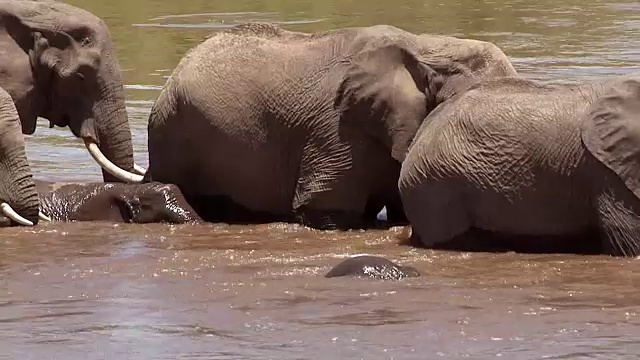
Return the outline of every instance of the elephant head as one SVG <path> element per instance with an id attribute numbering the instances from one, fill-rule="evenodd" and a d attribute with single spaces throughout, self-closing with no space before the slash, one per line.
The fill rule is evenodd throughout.
<path id="1" fill-rule="evenodd" d="M 341 115 L 341 121 L 359 124 L 390 149 L 392 157 L 401 163 L 404 159 L 415 135 L 426 116 L 441 103 L 466 90 L 481 79 L 517 76 L 516 72 L 506 56 L 498 47 L 491 43 L 475 40 L 454 38 L 449 36 L 422 35 L 411 38 L 406 36 L 389 38 L 367 46 L 346 60 L 347 69 L 338 90 L 334 105 Z"/>
<path id="2" fill-rule="evenodd" d="M 28 162 L 18 114 L 12 99 L 8 93 L 0 88 L 0 211 L 11 220 L 22 225 L 33 225 L 38 223 L 39 203 L 38 195 Z"/>
<path id="3" fill-rule="evenodd" d="M 141 181 L 141 176 L 129 171 L 143 172 L 134 166 L 131 136 L 125 104 L 123 82 L 108 28 L 101 19 L 86 11 L 61 2 L 15 1 L 2 1 L 0 5 L 0 46 L 4 53 L 0 58 L 0 85 L 4 87 L 14 100 L 19 114 L 23 133 L 32 134 L 35 130 L 37 116 L 49 120 L 51 126 L 68 126 L 76 137 L 82 138 L 90 153 L 102 167 L 104 181 Z"/>
<path id="4" fill-rule="evenodd" d="M 57 221 L 104 221 L 138 223 L 148 223 L 163 222 L 179 224 L 184 223 L 195 223 L 203 221 L 185 199 L 181 191 L 176 185 L 153 182 L 142 184 L 66 183 L 56 183 L 36 181 L 36 185 L 39 189 L 40 197 L 41 211 Z"/>
<path id="5" fill-rule="evenodd" d="M 580 121 L 582 142 L 588 151 L 599 161 L 620 177 L 636 197 L 640 199 L 640 73 L 634 73 L 606 83 L 602 93 L 583 114 Z"/>

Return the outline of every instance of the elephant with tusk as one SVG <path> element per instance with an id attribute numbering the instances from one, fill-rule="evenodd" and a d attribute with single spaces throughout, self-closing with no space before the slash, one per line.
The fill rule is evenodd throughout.
<path id="1" fill-rule="evenodd" d="M 185 55 L 167 81 L 152 109 L 148 126 L 149 170 L 145 176 L 149 179 L 178 185 L 204 216 L 225 207 L 239 207 L 246 218 L 238 221 L 297 221 L 316 229 L 346 229 L 370 226 L 384 206 L 391 224 L 406 222 L 397 187 L 398 174 L 410 142 L 425 116 L 440 103 L 480 79 L 517 75 L 504 52 L 492 43 L 475 40 L 427 34 L 419 35 L 388 25 L 337 29 L 319 33 L 291 32 L 271 24 L 248 23 L 215 34 Z M 232 217 L 212 220 L 237 221 Z"/>
<path id="2" fill-rule="evenodd" d="M 6 0 L 0 2 L 0 85 L 8 92 L 15 103 L 22 126 L 22 134 L 34 134 L 37 116 L 49 120 L 51 126 L 69 127 L 76 137 L 82 138 L 90 154 L 102 166 L 104 182 L 142 182 L 144 170 L 134 164 L 132 142 L 125 104 L 123 82 L 109 30 L 100 18 L 82 9 L 58 1 L 38 1 Z"/>

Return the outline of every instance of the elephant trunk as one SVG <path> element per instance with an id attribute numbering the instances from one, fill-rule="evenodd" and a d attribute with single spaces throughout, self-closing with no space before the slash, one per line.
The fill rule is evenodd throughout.
<path id="1" fill-rule="evenodd" d="M 2 213 L 16 222 L 26 225 L 38 224 L 39 203 L 37 191 L 28 162 L 18 114 L 9 95 L 0 96 L 0 208 Z"/>
<path id="2" fill-rule="evenodd" d="M 98 146 L 100 150 L 113 164 L 122 169 L 128 171 L 133 171 L 134 160 L 133 156 L 132 137 L 125 104 L 123 90 L 120 84 L 119 89 L 106 87 L 101 91 L 102 99 L 96 105 L 94 109 L 95 119 L 95 123 L 97 127 Z M 119 182 L 121 181 L 102 167 L 103 176 L 104 182 Z"/>
<path id="3" fill-rule="evenodd" d="M 24 151 L 15 151 L 21 153 L 25 160 L 14 161 L 9 170 L 5 169 L 1 171 L 9 171 L 13 174 L 3 180 L 7 194 L 3 194 L 2 198 L 8 200 L 3 200 L 0 204 L 0 209 L 3 214 L 15 222 L 24 225 L 34 225 L 38 223 L 40 218 L 39 207 L 39 200 L 38 195 L 28 163 L 26 160 L 26 153 Z M 21 155 L 15 154 L 9 154 L 6 156 L 18 157 Z M 16 162 L 24 162 L 24 164 L 16 164 Z"/>
<path id="4" fill-rule="evenodd" d="M 142 176 L 132 173 L 137 171 L 134 163 L 131 133 L 126 109 L 122 77 L 116 61 L 109 55 L 105 55 L 104 64 L 98 77 L 99 98 L 95 103 L 93 109 L 93 117 L 83 122 L 80 134 L 94 159 L 101 165 L 104 182 L 138 182 L 142 181 Z"/>

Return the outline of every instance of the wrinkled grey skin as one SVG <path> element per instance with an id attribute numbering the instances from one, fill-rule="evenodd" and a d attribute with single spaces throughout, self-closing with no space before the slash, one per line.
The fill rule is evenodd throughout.
<path id="1" fill-rule="evenodd" d="M 5 202 L 11 206 L 18 214 L 37 225 L 38 221 L 38 212 L 39 206 L 38 195 L 27 158 L 23 136 L 20 129 L 20 120 L 14 104 L 9 94 L 0 87 L 0 203 Z M 7 219 L 2 222 L 2 226 L 13 223 Z"/>
<path id="2" fill-rule="evenodd" d="M 364 255 L 349 258 L 341 262 L 331 269 L 325 276 L 328 278 L 345 276 L 360 277 L 366 277 L 374 279 L 389 280 L 399 280 L 410 277 L 416 277 L 420 276 L 419 271 L 413 267 L 409 266 L 402 266 L 381 257 Z"/>
<path id="3" fill-rule="evenodd" d="M 145 178 L 178 185 L 186 195 L 204 208 L 200 213 L 232 204 L 244 210 L 250 222 L 264 216 L 266 221 L 298 221 L 318 229 L 344 229 L 367 226 L 374 221 L 378 212 L 386 205 L 391 223 L 405 220 L 397 189 L 398 173 L 409 144 L 426 114 L 439 103 L 479 79 L 517 74 L 503 52 L 492 43 L 432 35 L 416 35 L 391 26 L 348 28 L 313 34 L 285 31 L 274 25 L 250 23 L 214 35 L 188 52 L 168 79 L 151 112 L 148 128 L 149 168 Z M 210 219 L 232 221 L 238 219 Z"/>
<path id="4" fill-rule="evenodd" d="M 201 222 L 200 218 L 186 201 L 180 191 L 175 185 L 155 183 L 138 184 L 106 183 L 57 183 L 37 181 L 40 197 L 41 211 L 55 221 L 100 221 L 138 223 L 154 223 L 158 222 L 173 223 L 192 223 Z"/>
<path id="5" fill-rule="evenodd" d="M 133 153 L 130 130 L 125 105 L 123 82 L 109 31 L 105 23 L 98 17 L 86 11 L 61 2 L 47 1 L 0 1 L 0 84 L 13 98 L 19 114 L 24 134 L 33 134 L 36 127 L 36 118 L 40 116 L 50 121 L 51 126 L 68 126 L 75 136 L 94 141 L 106 157 L 121 168 L 129 171 L 133 171 Z M 104 181 L 120 182 L 116 178 L 103 171 Z"/>
<path id="6" fill-rule="evenodd" d="M 523 79 L 506 79 L 483 82 L 443 104 L 429 115 L 421 127 L 402 167 L 399 186 L 406 214 L 413 228 L 413 236 L 427 246 L 436 247 L 456 242 L 474 232 L 483 235 L 466 241 L 479 241 L 510 238 L 516 245 L 545 239 L 559 247 L 572 243 L 573 252 L 600 253 L 621 256 L 638 256 L 640 250 L 640 72 L 581 86 L 545 86 Z"/>

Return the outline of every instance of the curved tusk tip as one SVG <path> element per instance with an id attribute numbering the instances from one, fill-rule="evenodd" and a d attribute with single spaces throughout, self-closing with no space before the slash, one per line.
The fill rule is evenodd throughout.
<path id="1" fill-rule="evenodd" d="M 30 220 L 26 219 L 17 213 L 13 209 L 10 205 L 4 202 L 0 204 L 0 211 L 7 217 L 12 220 L 21 225 L 28 226 L 33 226 L 34 224 Z"/>
<path id="2" fill-rule="evenodd" d="M 135 183 L 140 183 L 144 180 L 144 176 L 142 175 L 129 172 L 120 168 L 114 164 L 103 154 L 95 143 L 87 139 L 84 139 L 85 146 L 90 154 L 97 163 L 106 171 L 112 175 L 126 182 Z"/>
<path id="3" fill-rule="evenodd" d="M 49 217 L 43 213 L 41 212 L 39 212 L 38 216 L 40 217 L 38 218 L 44 221 L 48 221 L 48 222 L 52 221 L 50 217 Z"/>
<path id="4" fill-rule="evenodd" d="M 145 174 L 147 170 L 144 168 L 134 163 L 133 169 L 137 174 L 141 175 L 145 175 Z"/>

